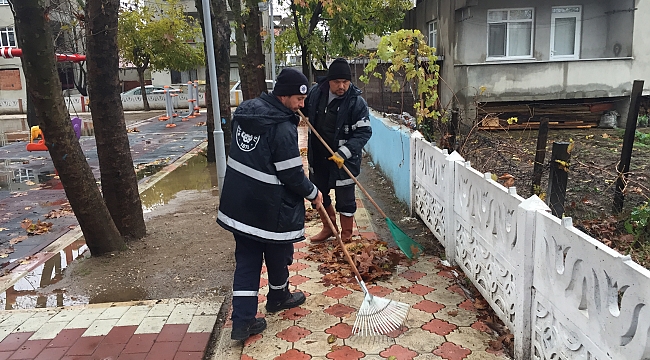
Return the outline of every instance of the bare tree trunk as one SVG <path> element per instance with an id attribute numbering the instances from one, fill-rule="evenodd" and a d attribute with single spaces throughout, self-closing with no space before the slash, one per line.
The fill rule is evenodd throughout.
<path id="1" fill-rule="evenodd" d="M 253 97 L 249 97 L 250 89 L 249 83 L 246 79 L 250 78 L 246 72 L 247 65 L 245 61 L 247 57 L 246 42 L 244 31 L 245 23 L 242 14 L 242 5 L 241 0 L 228 0 L 232 11 L 235 22 L 235 36 L 236 50 L 238 62 L 238 66 L 240 81 L 240 85 L 243 99 L 246 100 Z"/>
<path id="2" fill-rule="evenodd" d="M 120 95 L 117 32 L 119 0 L 88 0 L 86 4 L 87 53 L 88 81 L 91 94 L 90 102 L 100 167 L 102 191 L 104 200 L 116 225 L 123 237 L 137 240 L 145 236 L 146 229 L 136 175 L 133 164 Z"/>
<path id="3" fill-rule="evenodd" d="M 80 225 L 89 249 L 93 255 L 100 255 L 109 252 L 123 249 L 125 244 L 106 207 L 89 165 L 75 136 L 73 128 L 66 110 L 56 67 L 52 34 L 43 0 L 11 0 L 10 4 L 14 7 L 16 32 L 23 51 L 22 63 L 28 88 L 34 102 L 34 106 L 54 165 L 58 172 L 67 197 Z"/>
<path id="4" fill-rule="evenodd" d="M 145 69 L 138 67 L 136 69 L 138 74 L 138 78 L 140 85 L 141 92 L 143 101 L 144 111 L 150 111 L 150 106 L 148 100 L 148 98 L 146 92 L 145 80 L 144 75 Z"/>
<path id="5" fill-rule="evenodd" d="M 265 57 L 262 49 L 261 28 L 261 15 L 259 9 L 257 0 L 245 0 L 249 11 L 246 29 L 247 47 L 248 53 L 246 59 L 248 62 L 248 69 L 252 75 L 249 81 L 253 98 L 259 96 L 262 92 L 266 92 Z"/>

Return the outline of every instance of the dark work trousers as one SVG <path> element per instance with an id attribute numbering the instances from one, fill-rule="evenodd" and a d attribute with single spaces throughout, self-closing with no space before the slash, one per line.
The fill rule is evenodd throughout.
<path id="1" fill-rule="evenodd" d="M 289 272 L 288 267 L 293 262 L 293 244 L 274 244 L 260 242 L 239 234 L 234 234 L 236 245 L 235 257 L 236 261 L 236 267 L 234 275 L 232 304 L 233 308 L 232 316 L 233 326 L 242 326 L 251 322 L 256 317 L 258 306 L 258 294 L 262 264 L 263 259 L 267 268 L 269 284 L 269 291 L 267 297 L 267 302 L 280 302 L 286 300 L 290 293 L 288 287 Z"/>
<path id="2" fill-rule="evenodd" d="M 319 190 L 323 196 L 323 206 L 327 207 L 331 205 L 332 201 L 329 195 L 332 188 L 329 181 L 330 175 L 330 164 L 324 163 L 314 165 L 313 167 L 314 171 L 310 173 L 309 177 L 312 182 Z M 334 186 L 336 200 L 335 209 L 344 216 L 353 216 L 357 207 L 355 197 L 355 186 L 354 183 L 350 185 L 338 186 Z"/>

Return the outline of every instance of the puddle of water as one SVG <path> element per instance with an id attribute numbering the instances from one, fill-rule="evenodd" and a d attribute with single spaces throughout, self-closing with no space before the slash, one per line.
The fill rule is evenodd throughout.
<path id="1" fill-rule="evenodd" d="M 20 279 L 12 286 L 0 295 L 0 309 L 8 310 L 68 306 L 107 302 L 140 300 L 146 298 L 147 294 L 143 289 L 135 287 L 112 287 L 95 295 L 91 298 L 84 296 L 72 297 L 63 290 L 58 290 L 48 293 L 43 291 L 44 288 L 61 280 L 65 269 L 76 259 L 90 254 L 84 240 L 78 240 L 73 243 Z M 196 190 L 203 191 L 212 190 L 211 195 L 218 196 L 216 166 L 207 163 L 206 157 L 196 155 L 163 178 L 150 188 L 141 194 L 144 212 L 151 212 L 154 208 L 166 204 L 175 197 L 178 192 L 185 190 Z M 43 202 L 41 205 L 54 205 L 56 202 Z"/>
<path id="2" fill-rule="evenodd" d="M 0 294 L 0 308 L 6 310 L 39 308 L 65 306 L 87 304 L 90 299 L 83 297 L 71 297 L 63 291 L 58 291 L 51 294 L 40 293 L 40 289 L 52 284 L 55 284 L 63 278 L 63 271 L 71 264 L 73 260 L 83 256 L 87 252 L 88 248 L 84 240 L 78 240 L 71 244 L 22 278 L 4 292 Z"/>
<path id="3" fill-rule="evenodd" d="M 140 300 L 147 299 L 147 294 L 144 289 L 138 287 L 118 288 L 113 287 L 104 291 L 99 293 L 90 298 L 89 303 L 92 304 L 98 303 L 119 302 L 123 302 Z"/>
<path id="4" fill-rule="evenodd" d="M 0 190 L 19 191 L 27 190 L 44 185 L 50 185 L 54 181 L 58 182 L 58 178 L 55 174 L 53 165 L 37 164 L 38 160 L 25 163 L 19 162 L 12 162 L 6 161 L 0 164 Z"/>
<path id="5" fill-rule="evenodd" d="M 141 194 L 142 207 L 145 213 L 151 212 L 155 208 L 166 204 L 175 197 L 178 192 L 185 190 L 196 190 L 203 191 L 212 190 L 212 196 L 217 196 L 217 180 L 216 167 L 212 164 L 208 164 L 205 156 L 197 155 L 188 160 L 185 164 L 177 168 Z"/>

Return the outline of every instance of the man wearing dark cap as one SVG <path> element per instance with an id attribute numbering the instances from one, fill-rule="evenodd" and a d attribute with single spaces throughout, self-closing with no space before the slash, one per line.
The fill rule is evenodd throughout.
<path id="1" fill-rule="evenodd" d="M 335 153 L 331 155 L 314 134 L 309 134 L 308 153 L 310 179 L 323 194 L 323 205 L 332 222 L 336 225 L 336 211 L 340 213 L 341 236 L 344 241 L 350 240 L 352 234 L 354 214 L 356 212 L 355 183 L 342 168 L 344 164 L 355 177 L 359 175 L 363 147 L 372 135 L 369 118 L 369 113 L 366 101 L 360 96 L 361 90 L 351 83 L 351 70 L 347 61 L 341 57 L 331 63 L 326 77 L 311 89 L 306 101 L 306 106 L 309 120 Z M 309 238 L 311 242 L 318 242 L 326 240 L 334 235 L 325 220 L 321 218 L 324 228 L 317 234 Z M 332 206 L 332 201 L 329 195 L 331 189 L 335 189 L 336 207 Z"/>
<path id="2" fill-rule="evenodd" d="M 266 328 L 265 318 L 256 318 L 262 261 L 267 265 L 269 288 L 266 305 L 267 312 L 275 312 L 301 305 L 305 300 L 305 295 L 301 292 L 290 293 L 288 286 L 288 267 L 293 261 L 293 243 L 304 240 L 304 199 L 310 200 L 315 207 L 322 203 L 322 195 L 317 188 L 305 175 L 298 145 L 297 126 L 300 120 L 295 111 L 303 107 L 308 90 L 308 79 L 298 70 L 284 68 L 277 78 L 273 92 L 242 103 L 234 113 L 232 122 L 233 134 L 217 219 L 220 225 L 233 233 L 236 243 L 235 257 L 236 263 L 233 286 L 232 340 L 244 340 L 252 335 L 260 333 Z"/>

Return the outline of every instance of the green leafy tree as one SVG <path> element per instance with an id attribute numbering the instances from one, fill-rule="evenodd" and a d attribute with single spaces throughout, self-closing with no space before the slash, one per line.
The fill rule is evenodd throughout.
<path id="1" fill-rule="evenodd" d="M 287 32 L 281 35 L 280 43 L 286 40 L 281 37 L 295 38 L 295 46 L 301 49 L 302 55 L 302 65 L 304 74 L 311 74 L 312 70 L 311 58 L 316 58 L 324 67 L 327 55 L 334 56 L 352 56 L 358 54 L 357 45 L 364 40 L 365 36 L 370 34 L 383 35 L 400 27 L 406 11 L 412 7 L 412 2 L 408 0 L 386 0 L 382 1 L 370 0 L 293 0 L 290 6 L 291 14 L 294 21 L 294 34 Z"/>
<path id="2" fill-rule="evenodd" d="M 409 85 L 416 87 L 413 92 L 415 113 L 418 125 L 422 125 L 424 119 L 437 119 L 440 115 L 437 106 L 438 95 L 437 90 L 439 75 L 439 67 L 436 63 L 437 57 L 435 53 L 436 49 L 428 46 L 424 37 L 419 30 L 402 30 L 382 37 L 378 46 L 377 52 L 370 55 L 370 60 L 364 71 L 365 75 L 360 79 L 367 84 L 370 75 L 384 80 L 385 84 L 394 92 L 405 92 Z M 375 71 L 380 61 L 391 63 L 384 74 Z"/>
<path id="3" fill-rule="evenodd" d="M 184 71 L 192 69 L 204 63 L 203 47 L 193 45 L 201 36 L 201 26 L 190 16 L 186 16 L 182 4 L 177 0 L 152 0 L 145 3 L 145 5 L 122 11 L 119 16 L 118 37 L 120 56 L 134 65 L 137 71 L 142 93 L 146 95 L 144 81 L 144 74 L 147 69 L 158 70 L 173 69 L 179 71 Z M 143 95 L 143 102 L 145 110 L 150 110 L 147 97 Z"/>

